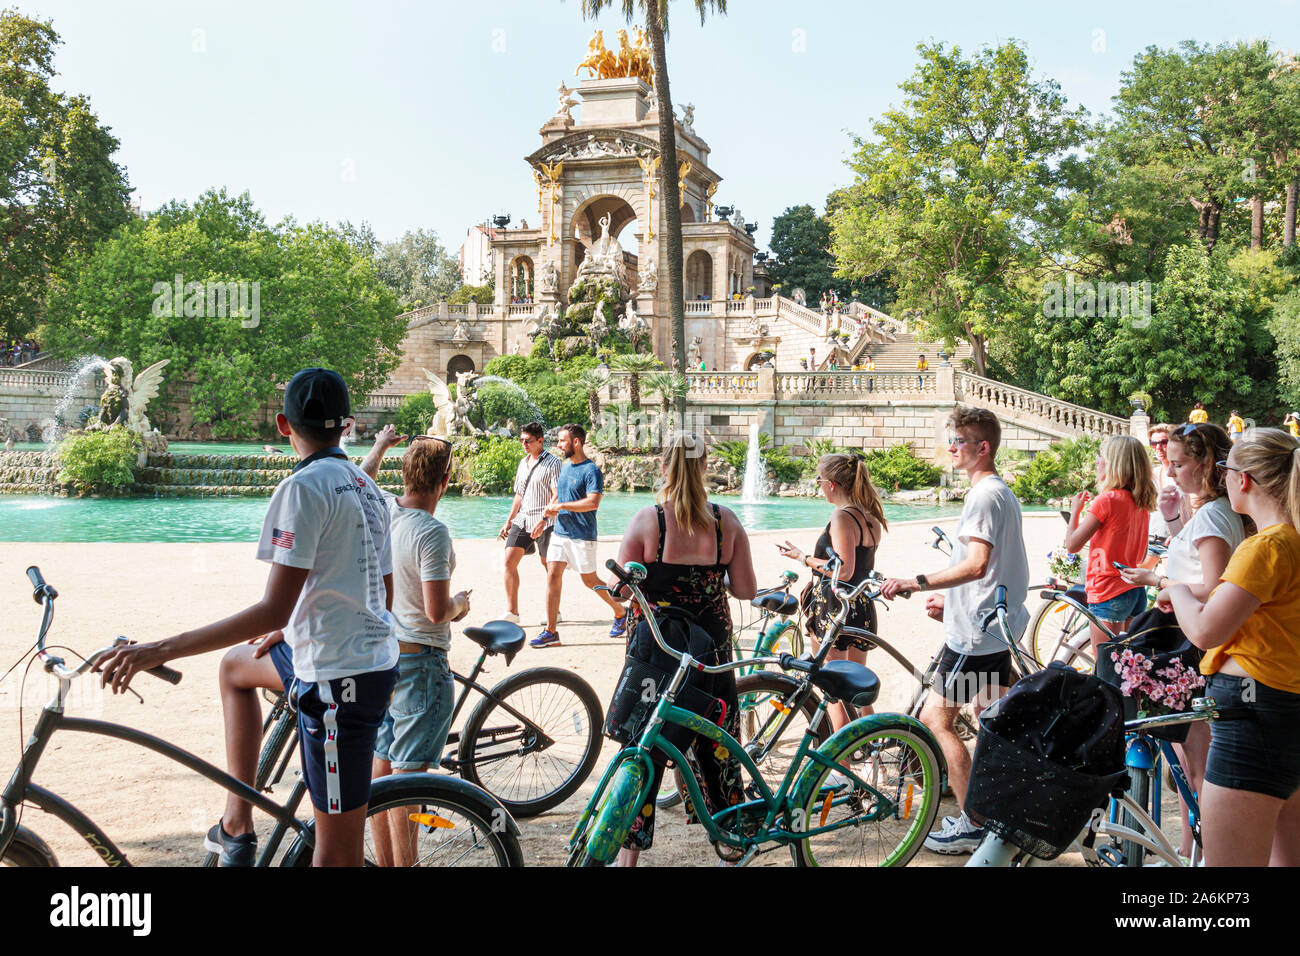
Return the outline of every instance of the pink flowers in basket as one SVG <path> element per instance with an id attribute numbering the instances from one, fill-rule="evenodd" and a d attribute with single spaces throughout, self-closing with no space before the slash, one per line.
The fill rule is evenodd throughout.
<path id="1" fill-rule="evenodd" d="M 1157 669 L 1153 660 L 1140 652 L 1127 648 L 1121 651 L 1112 651 L 1109 658 L 1115 663 L 1117 674 L 1121 681 L 1120 690 L 1124 696 L 1137 698 L 1140 714 L 1150 716 L 1161 713 L 1184 711 L 1199 689 L 1205 686 L 1204 676 L 1189 668 L 1180 660 L 1174 660 L 1168 665 Z"/>

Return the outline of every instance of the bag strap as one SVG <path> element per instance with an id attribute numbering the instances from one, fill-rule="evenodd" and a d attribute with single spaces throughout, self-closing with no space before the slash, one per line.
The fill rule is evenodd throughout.
<path id="1" fill-rule="evenodd" d="M 662 505 L 655 505 L 656 509 L 658 528 L 658 541 L 656 559 L 657 562 L 662 563 L 666 531 L 666 525 L 665 512 Z"/>
<path id="2" fill-rule="evenodd" d="M 715 563 L 718 567 L 722 565 L 721 554 L 722 556 L 722 534 L 720 508 L 716 503 L 711 505 L 715 519 L 717 552 L 717 557 Z"/>
<path id="3" fill-rule="evenodd" d="M 549 454 L 551 453 L 544 451 L 536 463 L 530 468 L 527 474 L 525 484 L 521 493 L 521 507 L 523 498 L 526 494 L 533 474 L 544 461 Z"/>

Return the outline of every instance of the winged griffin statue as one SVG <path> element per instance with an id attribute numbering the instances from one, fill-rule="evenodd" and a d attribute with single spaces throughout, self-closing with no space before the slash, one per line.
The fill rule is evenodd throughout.
<path id="1" fill-rule="evenodd" d="M 421 369 L 425 374 L 435 405 L 435 414 L 427 433 L 448 439 L 463 431 L 473 435 L 480 433 L 470 421 L 469 416 L 474 404 L 473 387 L 479 376 L 472 372 L 457 372 L 457 396 L 453 401 L 447 383 L 440 377 L 426 369 Z"/>
<path id="2" fill-rule="evenodd" d="M 121 424 L 144 441 L 144 447 L 138 457 L 138 466 L 143 467 L 150 451 L 166 450 L 166 441 L 151 424 L 145 413 L 148 403 L 158 396 L 163 377 L 163 369 L 170 363 L 170 359 L 164 359 L 148 367 L 137 376 L 133 376 L 133 364 L 126 357 L 116 357 L 105 366 L 106 389 L 101 397 L 99 417 L 91 429 L 107 428 L 115 424 Z"/>

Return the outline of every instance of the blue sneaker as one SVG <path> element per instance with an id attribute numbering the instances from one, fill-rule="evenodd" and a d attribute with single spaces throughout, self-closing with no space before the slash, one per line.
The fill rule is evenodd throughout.
<path id="1" fill-rule="evenodd" d="M 628 616 L 626 613 L 624 616 L 616 618 L 609 632 L 609 637 L 614 638 L 620 638 L 625 636 L 627 628 Z"/>
<path id="2" fill-rule="evenodd" d="M 544 629 L 537 637 L 529 641 L 530 646 L 536 648 L 540 648 L 552 646 L 559 646 L 561 642 L 557 632 Z"/>

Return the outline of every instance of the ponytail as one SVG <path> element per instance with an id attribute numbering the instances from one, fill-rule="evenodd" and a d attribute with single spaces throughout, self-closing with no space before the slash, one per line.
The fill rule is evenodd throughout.
<path id="1" fill-rule="evenodd" d="M 1254 428 L 1245 432 L 1234 448 L 1237 466 L 1252 477 L 1265 491 L 1282 503 L 1293 527 L 1300 527 L 1300 442 L 1283 429 L 1269 428 Z"/>
<path id="2" fill-rule="evenodd" d="M 845 490 L 851 502 L 868 516 L 878 521 L 882 528 L 887 530 L 887 521 L 885 517 L 881 497 L 871 480 L 869 469 L 864 455 L 857 451 L 846 454 L 833 454 L 824 456 L 819 460 L 818 468 L 823 476 Z"/>

